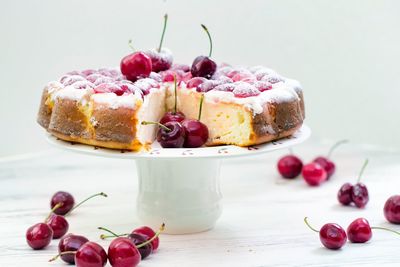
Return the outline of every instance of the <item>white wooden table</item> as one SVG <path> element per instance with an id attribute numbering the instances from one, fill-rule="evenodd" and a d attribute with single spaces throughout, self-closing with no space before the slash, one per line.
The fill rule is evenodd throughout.
<path id="1" fill-rule="evenodd" d="M 301 178 L 291 181 L 280 179 L 275 167 L 278 158 L 288 151 L 281 151 L 259 157 L 224 161 L 221 172 L 221 184 L 224 197 L 224 211 L 214 230 L 192 235 L 161 235 L 160 251 L 141 262 L 140 266 L 327 266 L 400 266 L 400 237 L 384 231 L 375 232 L 372 240 L 366 244 L 348 244 L 340 251 L 330 251 L 321 246 L 318 235 L 307 228 L 303 222 L 304 216 L 309 216 L 311 222 L 316 228 L 327 222 L 336 222 L 345 227 L 356 217 L 366 217 L 372 225 L 386 226 L 400 231 L 400 227 L 386 222 L 383 216 L 383 205 L 389 196 L 400 193 L 400 154 L 393 152 L 349 145 L 345 145 L 333 154 L 338 170 L 330 181 L 317 188 L 308 187 Z M 108 194 L 109 198 L 98 198 L 83 206 L 68 218 L 70 225 L 70 232 L 83 235 L 107 248 L 109 241 L 100 241 L 98 226 L 108 227 L 117 232 L 126 232 L 138 226 L 135 214 L 135 201 L 137 189 L 135 167 L 133 161 L 92 157 L 54 149 L 12 160 L 0 159 L 0 266 L 66 266 L 60 261 L 50 263 L 46 261 L 56 253 L 58 241 L 53 241 L 49 247 L 40 251 L 32 251 L 25 242 L 25 232 L 28 227 L 43 220 L 49 210 L 49 200 L 52 194 L 59 190 L 70 191 L 78 201 L 91 194 L 102 191 Z M 345 182 L 355 182 L 358 171 L 367 156 L 370 160 L 363 179 L 370 191 L 370 201 L 364 210 L 340 206 L 336 199 L 337 190 Z M 312 140 L 294 149 L 306 161 L 310 161 L 314 156 L 326 153 L 331 143 L 320 143 Z"/>

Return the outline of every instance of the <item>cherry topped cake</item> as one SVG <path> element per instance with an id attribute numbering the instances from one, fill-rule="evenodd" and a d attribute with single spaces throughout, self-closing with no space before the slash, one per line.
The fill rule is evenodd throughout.
<path id="1" fill-rule="evenodd" d="M 162 137 L 174 139 L 173 134 L 179 135 L 179 141 L 168 147 L 189 147 L 224 145 L 251 146 L 290 136 L 302 125 L 304 118 L 304 104 L 302 88 L 299 82 L 283 77 L 276 72 L 263 66 L 249 67 L 238 67 L 225 64 L 217 65 L 211 58 L 211 48 L 208 56 L 198 56 L 191 66 L 180 64 L 172 64 L 172 53 L 160 45 L 160 48 L 142 52 L 135 52 L 123 58 L 119 69 L 107 68 L 69 72 L 56 81 L 51 82 L 46 85 L 43 92 L 37 120 L 40 125 L 53 135 L 63 140 L 107 148 L 137 151 L 149 148 L 154 141 Z M 206 27 L 202 25 L 208 34 Z"/>

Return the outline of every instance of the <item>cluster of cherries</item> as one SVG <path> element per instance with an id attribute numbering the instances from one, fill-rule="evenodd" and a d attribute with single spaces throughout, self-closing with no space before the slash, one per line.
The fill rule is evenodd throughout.
<path id="1" fill-rule="evenodd" d="M 365 243 L 369 241 L 372 237 L 372 229 L 384 230 L 392 232 L 400 235 L 400 232 L 394 231 L 394 230 L 382 227 L 374 226 L 371 227 L 367 219 L 363 218 L 359 218 L 353 221 L 348 227 L 346 231 L 339 225 L 335 223 L 327 223 L 323 225 L 319 231 L 310 225 L 306 217 L 305 216 L 304 221 L 309 228 L 313 231 L 319 233 L 321 243 L 328 249 L 337 250 L 344 246 L 348 239 L 351 243 Z"/>
<path id="2" fill-rule="evenodd" d="M 157 232 L 146 226 L 134 229 L 131 233 L 120 235 L 112 234 L 116 237 L 111 243 L 108 249 L 108 254 L 99 244 L 90 241 L 84 236 L 72 234 L 66 234 L 69 227 L 68 221 L 64 218 L 82 204 L 93 197 L 100 196 L 108 196 L 103 192 L 91 196 L 79 203 L 75 205 L 75 200 L 71 194 L 60 190 L 51 197 L 51 211 L 44 223 L 38 223 L 28 228 L 26 232 L 26 240 L 29 246 L 36 250 L 42 249 L 49 245 L 52 239 L 56 239 L 61 238 L 58 245 L 59 254 L 49 261 L 54 261 L 59 257 L 68 264 L 75 264 L 79 267 L 104 267 L 108 259 L 113 267 L 133 267 L 138 265 L 141 260 L 147 257 L 159 247 L 159 234 L 164 230 L 164 223 Z M 102 235 L 101 238 L 108 238 Z"/>
<path id="3" fill-rule="evenodd" d="M 301 173 L 303 177 L 307 184 L 311 186 L 318 186 L 323 182 L 329 179 L 335 173 L 336 167 L 334 163 L 330 158 L 334 150 L 340 145 L 348 141 L 345 140 L 341 140 L 332 146 L 329 151 L 327 156 L 319 156 L 314 159 L 311 163 L 304 165 L 300 158 L 292 154 L 282 157 L 278 162 L 277 167 L 279 172 L 283 178 L 292 179 L 297 177 Z"/>

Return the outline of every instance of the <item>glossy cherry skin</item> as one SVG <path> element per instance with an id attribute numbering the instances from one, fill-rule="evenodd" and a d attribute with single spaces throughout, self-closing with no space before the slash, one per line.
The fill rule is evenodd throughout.
<path id="1" fill-rule="evenodd" d="M 342 185 L 338 192 L 337 197 L 339 202 L 344 205 L 350 205 L 352 202 L 352 195 L 353 185 L 349 183 L 346 183 Z"/>
<path id="2" fill-rule="evenodd" d="M 28 229 L 26 233 L 26 240 L 29 246 L 34 249 L 36 250 L 41 249 L 49 245 L 53 237 L 53 231 L 50 226 L 45 223 L 38 223 L 28 228 Z"/>
<path id="3" fill-rule="evenodd" d="M 328 179 L 334 174 L 336 167 L 334 163 L 332 161 L 325 157 L 324 157 L 321 156 L 314 159 L 313 162 L 315 162 L 319 164 L 324 168 L 327 173 L 327 179 Z"/>
<path id="4" fill-rule="evenodd" d="M 327 223 L 321 228 L 319 233 L 321 242 L 326 248 L 335 250 L 340 248 L 346 243 L 347 237 L 345 230 L 342 227 L 337 224 L 331 223 Z"/>
<path id="5" fill-rule="evenodd" d="M 348 226 L 347 231 L 347 235 L 349 240 L 354 243 L 364 243 L 370 240 L 372 236 L 372 231 L 368 221 L 363 218 L 359 218 L 355 220 Z"/>
<path id="6" fill-rule="evenodd" d="M 77 267 L 102 267 L 106 265 L 107 261 L 107 254 L 103 248 L 98 244 L 94 242 L 87 242 L 81 246 L 77 251 L 75 255 L 75 263 Z"/>
<path id="7" fill-rule="evenodd" d="M 52 228 L 53 232 L 53 239 L 56 239 L 60 238 L 66 234 L 69 228 L 69 224 L 65 217 L 61 215 L 57 215 L 53 214 L 46 223 Z"/>
<path id="8" fill-rule="evenodd" d="M 147 235 L 142 234 L 138 233 L 131 233 L 128 237 L 135 246 L 139 245 L 145 242 L 150 239 Z M 148 257 L 152 252 L 153 250 L 151 242 L 150 244 L 148 244 L 139 248 L 138 249 L 142 260 Z"/>
<path id="9" fill-rule="evenodd" d="M 364 208 L 368 202 L 369 200 L 369 195 L 367 187 L 365 185 L 361 183 L 358 183 L 354 185 L 352 189 L 351 196 L 352 200 L 356 206 L 356 207 L 360 208 Z"/>
<path id="10" fill-rule="evenodd" d="M 197 120 L 189 119 L 187 119 L 182 122 L 182 126 L 185 128 L 186 132 L 186 138 L 183 146 L 187 148 L 195 148 L 200 147 L 204 145 L 208 139 L 209 135 L 209 132 L 207 126 L 201 122 Z"/>
<path id="11" fill-rule="evenodd" d="M 62 203 L 62 206 L 55 210 L 54 213 L 60 215 L 64 215 L 68 213 L 73 207 L 75 203 L 73 196 L 70 193 L 62 191 L 59 191 L 54 194 L 51 199 L 50 205 L 52 209 L 59 203 Z"/>
<path id="12" fill-rule="evenodd" d="M 157 134 L 157 140 L 163 148 L 182 148 L 185 141 L 186 133 L 185 129 L 181 124 L 181 123 L 175 121 L 171 121 L 166 123 L 163 125 L 170 129 L 171 130 L 167 130 L 162 127 L 159 127 Z"/>
<path id="13" fill-rule="evenodd" d="M 327 179 L 327 174 L 324 168 L 320 165 L 316 163 L 312 162 L 303 166 L 302 173 L 304 180 L 311 186 L 317 186 Z"/>
<path id="14" fill-rule="evenodd" d="M 393 195 L 395 196 L 391 196 L 386 202 L 384 206 L 384 215 L 387 220 L 392 223 L 396 224 L 400 224 L 400 195 Z"/>
<path id="15" fill-rule="evenodd" d="M 142 234 L 148 237 L 149 239 L 155 236 L 156 233 L 155 233 L 153 229 L 147 226 L 143 226 L 133 230 L 132 233 L 137 233 Z M 153 250 L 154 251 L 158 249 L 159 245 L 159 237 L 157 237 L 151 242 Z"/>
<path id="16" fill-rule="evenodd" d="M 135 267 L 140 263 L 141 259 L 141 255 L 138 250 L 134 244 L 129 238 L 125 237 L 118 237 L 112 241 L 108 249 L 108 255 L 110 263 L 113 267 Z"/>
<path id="17" fill-rule="evenodd" d="M 89 241 L 86 237 L 78 235 L 68 234 L 61 238 L 58 245 L 58 249 L 59 253 L 67 251 L 77 251 L 81 246 Z M 73 264 L 75 263 L 75 254 L 71 253 L 72 254 L 64 254 L 60 256 L 62 260 L 68 263 Z"/>
<path id="18" fill-rule="evenodd" d="M 120 65 L 121 73 L 126 76 L 127 79 L 133 82 L 141 78 L 144 78 L 149 76 L 152 70 L 152 62 L 149 56 L 142 52 L 136 52 L 131 54 L 124 57 L 121 61 Z"/>
<path id="19" fill-rule="evenodd" d="M 169 111 L 171 112 L 166 112 L 162 118 L 161 118 L 159 122 L 162 124 L 164 124 L 171 121 L 181 122 L 185 119 L 185 115 L 181 112 L 175 112 Z"/>
<path id="20" fill-rule="evenodd" d="M 283 178 L 292 179 L 296 177 L 301 173 L 303 165 L 302 161 L 297 157 L 293 155 L 289 155 L 282 157 L 278 162 L 277 167 L 279 172 L 282 176 Z"/>
<path id="21" fill-rule="evenodd" d="M 213 74 L 215 73 L 217 66 L 215 62 L 208 57 L 204 56 L 200 56 L 196 57 L 192 64 L 191 71 L 193 77 L 203 77 L 209 79 L 210 79 Z"/>

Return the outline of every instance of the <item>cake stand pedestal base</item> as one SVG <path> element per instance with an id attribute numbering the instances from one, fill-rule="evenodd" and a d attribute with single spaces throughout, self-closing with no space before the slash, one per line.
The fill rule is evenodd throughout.
<path id="1" fill-rule="evenodd" d="M 137 198 L 137 210 L 139 219 L 143 224 L 156 228 L 163 222 L 166 224 L 165 233 L 172 234 L 180 234 L 200 232 L 213 228 L 222 211 L 221 201 L 222 197 L 220 190 L 219 181 L 220 159 L 197 158 L 173 159 L 146 159 L 136 159 L 139 182 L 139 192 Z"/>

